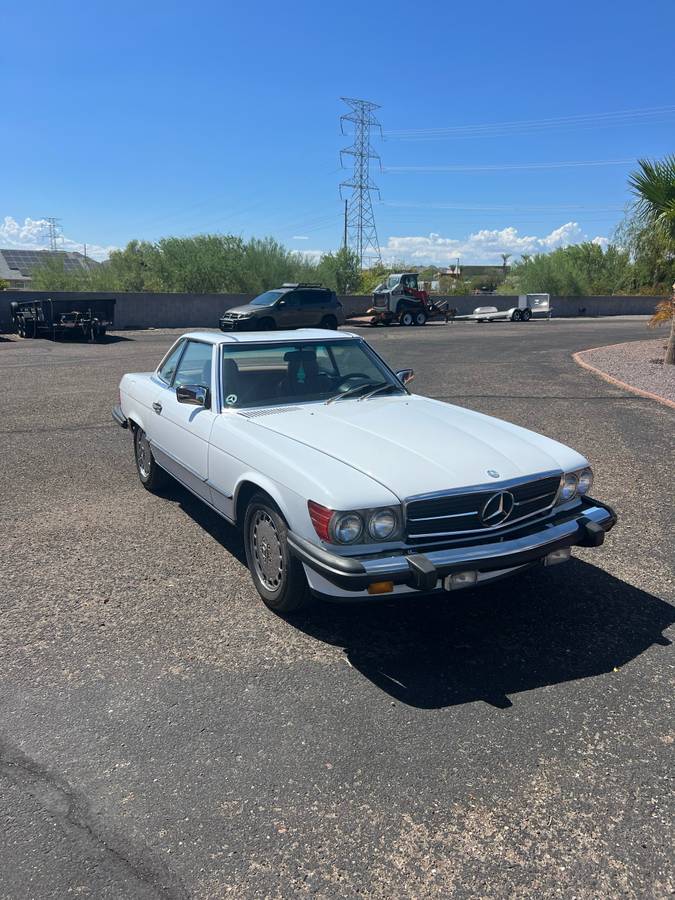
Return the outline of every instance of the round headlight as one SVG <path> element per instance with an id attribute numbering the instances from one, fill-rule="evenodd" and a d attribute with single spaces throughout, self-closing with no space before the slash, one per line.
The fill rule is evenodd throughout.
<path id="1" fill-rule="evenodd" d="M 368 521 L 368 530 L 371 537 L 376 540 L 385 540 L 391 537 L 397 528 L 397 518 L 393 511 L 389 509 L 373 512 Z"/>
<path id="2" fill-rule="evenodd" d="M 561 502 L 564 502 L 572 499 L 575 495 L 577 491 L 578 481 L 577 475 L 574 473 L 567 473 L 563 476 L 563 480 L 560 489 L 559 498 Z"/>
<path id="3" fill-rule="evenodd" d="M 333 526 L 333 533 L 336 540 L 341 543 L 352 543 L 358 539 L 363 529 L 363 523 L 361 518 L 358 514 L 350 512 L 338 515 L 334 521 Z"/>
<path id="4" fill-rule="evenodd" d="M 591 490 L 593 483 L 593 473 L 591 468 L 586 468 L 579 473 L 578 480 L 577 492 L 579 495 L 583 495 L 587 493 Z"/>

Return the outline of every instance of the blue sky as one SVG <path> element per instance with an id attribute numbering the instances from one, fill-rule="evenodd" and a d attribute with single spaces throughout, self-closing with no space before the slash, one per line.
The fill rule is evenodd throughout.
<path id="1" fill-rule="evenodd" d="M 141 2 L 91 3 L 79 8 L 41 2 L 0 6 L 0 68 L 4 99 L 0 127 L 0 246 L 44 244 L 43 216 L 60 216 L 67 247 L 87 242 L 99 255 L 136 237 L 154 240 L 164 235 L 217 231 L 274 236 L 297 251 L 324 251 L 339 246 L 342 231 L 339 150 L 350 142 L 340 134 L 341 95 L 377 102 L 386 140 L 373 140 L 385 170 L 373 174 L 382 191 L 374 210 L 384 256 L 414 262 L 499 262 L 498 252 L 536 252 L 575 240 L 610 237 L 629 198 L 625 178 L 638 156 L 658 157 L 675 150 L 675 73 L 670 46 L 675 27 L 675 4 L 670 0 L 567 2 L 398 3 L 306 3 Z"/>

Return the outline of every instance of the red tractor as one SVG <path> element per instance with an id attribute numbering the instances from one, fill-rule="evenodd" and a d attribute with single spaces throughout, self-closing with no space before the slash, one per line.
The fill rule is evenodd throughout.
<path id="1" fill-rule="evenodd" d="M 429 318 L 444 316 L 446 322 L 448 317 L 447 300 L 432 300 L 426 291 L 419 288 L 417 273 L 407 272 L 389 275 L 385 282 L 377 286 L 373 294 L 373 306 L 368 312 L 372 325 L 382 324 L 389 325 L 396 321 L 403 326 L 424 325 Z"/>

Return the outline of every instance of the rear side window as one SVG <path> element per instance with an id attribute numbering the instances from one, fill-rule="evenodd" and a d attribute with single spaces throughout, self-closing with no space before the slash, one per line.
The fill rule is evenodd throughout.
<path id="1" fill-rule="evenodd" d="M 318 306 L 326 303 L 327 299 L 327 294 L 323 291 L 298 291 L 297 293 L 300 299 L 300 303 L 301 307 L 305 307 Z"/>
<path id="2" fill-rule="evenodd" d="M 161 365 L 158 371 L 159 377 L 168 384 L 171 384 L 180 356 L 185 345 L 185 340 L 180 340 L 169 354 Z"/>
<path id="3" fill-rule="evenodd" d="M 198 385 L 208 389 L 211 385 L 211 371 L 212 345 L 189 340 L 185 351 L 179 362 L 174 381 L 174 387 L 189 385 Z"/>

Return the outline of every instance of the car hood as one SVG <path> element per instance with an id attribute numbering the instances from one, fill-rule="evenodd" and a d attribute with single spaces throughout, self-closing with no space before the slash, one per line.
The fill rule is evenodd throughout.
<path id="1" fill-rule="evenodd" d="M 266 306 L 247 304 L 236 306 L 237 307 L 228 308 L 224 314 L 248 314 L 271 309 L 274 304 Z"/>
<path id="2" fill-rule="evenodd" d="M 333 457 L 373 478 L 401 499 L 418 494 L 484 484 L 496 485 L 513 478 L 581 467 L 587 464 L 584 457 L 558 442 L 506 422 L 466 409 L 419 396 L 375 398 L 360 402 L 352 398 L 330 404 L 314 404 L 254 419 L 256 424 L 269 431 L 281 434 Z"/>

